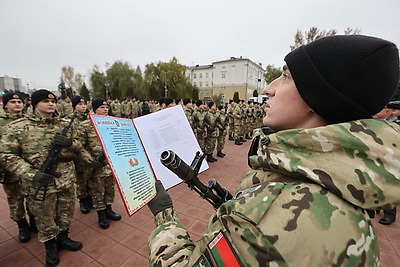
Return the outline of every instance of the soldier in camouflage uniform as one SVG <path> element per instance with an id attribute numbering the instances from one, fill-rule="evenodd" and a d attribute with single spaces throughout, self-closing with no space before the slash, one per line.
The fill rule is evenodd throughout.
<path id="1" fill-rule="evenodd" d="M 221 151 L 225 148 L 224 147 L 226 138 L 226 136 L 228 133 L 228 118 L 225 112 L 225 109 L 223 105 L 219 105 L 218 108 L 217 126 L 219 130 L 219 134 L 217 138 L 217 157 L 221 157 L 223 158 L 226 154 Z"/>
<path id="2" fill-rule="evenodd" d="M 185 98 L 184 100 L 183 98 L 183 108 L 184 112 L 193 131 L 195 134 L 195 127 L 193 119 L 193 106 L 192 102 L 189 98 Z"/>
<path id="3" fill-rule="evenodd" d="M 206 148 L 205 147 L 205 140 L 207 136 L 207 130 L 206 125 L 204 120 L 206 112 L 205 110 L 205 106 L 201 100 L 197 100 L 195 103 L 196 107 L 194 108 L 193 115 L 193 120 L 195 127 L 196 138 L 201 149 L 202 153 L 205 153 Z"/>
<path id="4" fill-rule="evenodd" d="M 126 118 L 130 118 L 132 110 L 131 111 L 130 98 L 125 98 L 123 102 L 122 104 L 121 102 L 121 111 L 122 117 Z"/>
<path id="5" fill-rule="evenodd" d="M 234 104 L 233 105 L 234 101 L 233 100 L 229 100 L 229 103 L 226 111 L 229 122 L 228 127 L 228 139 L 230 140 L 234 140 L 234 132 L 233 134 L 234 128 L 234 120 L 233 116 Z"/>
<path id="6" fill-rule="evenodd" d="M 83 146 L 90 154 L 92 158 L 92 163 L 87 167 L 93 169 L 92 176 L 87 178 L 93 201 L 93 205 L 98 214 L 98 221 L 101 228 L 106 229 L 109 227 L 109 223 L 108 219 L 118 221 L 121 219 L 121 215 L 117 214 L 112 210 L 112 206 L 115 196 L 115 190 L 114 192 L 115 183 L 110 169 L 106 163 L 104 156 L 100 156 L 103 152 L 102 148 L 90 120 L 88 120 L 81 123 L 80 126 L 79 139 Z M 109 107 L 105 99 L 98 98 L 93 100 L 92 104 L 94 113 L 100 115 L 108 115 Z"/>
<path id="7" fill-rule="evenodd" d="M 27 204 L 30 211 L 35 217 L 37 224 L 39 241 L 44 243 L 46 248 L 46 265 L 55 266 L 59 263 L 58 249 L 67 249 L 71 251 L 76 251 L 82 249 L 82 243 L 71 240 L 68 236 L 68 230 L 73 216 L 75 200 L 75 177 L 73 161 L 77 155 L 83 161 L 88 158 L 83 155 L 84 151 L 81 144 L 75 139 L 76 133 L 73 127 L 69 129 L 66 136 L 60 134 L 61 131 L 71 120 L 59 118 L 55 115 L 56 105 L 56 96 L 48 90 L 42 89 L 32 93 L 32 104 L 34 112 L 32 115 L 10 122 L 7 130 L 1 139 L 0 152 L 0 162 L 6 170 L 20 177 L 22 194 L 27 195 Z M 41 168 L 47 158 L 48 152 L 53 145 L 61 147 L 57 160 L 57 169 L 51 174 L 42 172 Z"/>
<path id="8" fill-rule="evenodd" d="M 89 184 L 88 183 L 88 177 L 85 175 L 87 171 L 86 164 L 81 161 L 75 161 L 76 177 L 76 194 L 79 201 L 80 207 L 80 211 L 84 214 L 89 214 L 92 201 Z M 88 120 L 87 103 L 85 98 L 81 96 L 77 95 L 72 98 L 71 103 L 75 113 L 76 113 L 74 121 L 74 125 L 78 133 L 78 136 L 81 129 L 80 124 L 83 122 Z"/>
<path id="9" fill-rule="evenodd" d="M 215 162 L 218 160 L 212 156 L 215 149 L 217 140 L 217 138 L 219 135 L 219 129 L 217 126 L 217 116 L 218 118 L 217 109 L 215 103 L 211 101 L 208 105 L 209 110 L 206 112 L 204 120 L 206 124 L 207 132 L 207 136 L 205 140 L 205 148 L 206 160 L 211 163 Z"/>
<path id="10" fill-rule="evenodd" d="M 238 99 L 232 103 L 232 107 L 233 111 L 232 110 L 233 122 L 233 137 L 235 141 L 235 145 L 240 145 L 244 144 L 241 142 L 240 136 L 241 138 L 242 124 L 242 112 L 239 102 L 240 104 L 240 100 Z"/>
<path id="11" fill-rule="evenodd" d="M 10 218 L 16 222 L 19 229 L 19 241 L 22 243 L 28 242 L 31 238 L 30 229 L 37 231 L 35 220 L 33 215 L 28 212 L 30 219 L 30 226 L 26 219 L 25 204 L 24 204 L 26 197 L 21 191 L 19 177 L 5 170 L 0 168 L 0 183 L 3 183 L 3 187 L 6 194 L 10 212 Z M 3 95 L 3 108 L 5 112 L 0 118 L 0 138 L 6 130 L 8 123 L 24 116 L 23 112 L 24 106 L 23 97 L 18 93 L 10 92 Z"/>
<path id="12" fill-rule="evenodd" d="M 399 55 L 396 46 L 392 43 L 378 38 L 356 35 L 336 36 L 322 38 L 292 51 L 285 57 L 286 65 L 281 76 L 264 89 L 264 93 L 269 96 L 267 113 L 263 122 L 278 132 L 274 133 L 267 127 L 255 132 L 249 154 L 250 171 L 243 177 L 235 197 L 221 205 L 210 219 L 205 233 L 197 243 L 193 242 L 184 226 L 180 223 L 169 196 L 160 183 L 156 183 L 158 194 L 148 205 L 155 217 L 156 228 L 149 237 L 150 266 L 380 266 L 378 241 L 371 222 L 372 210 L 381 207 L 390 208 L 399 203 L 400 126 L 386 121 L 372 119 L 372 115 L 381 109 L 394 93 L 399 81 Z M 380 91 L 379 95 L 375 93 L 377 87 Z"/>
<path id="13" fill-rule="evenodd" d="M 61 118 L 62 117 L 70 117 L 72 115 L 73 111 L 72 105 L 71 104 L 71 100 L 69 96 L 68 95 L 60 105 L 60 110 L 59 110 Z"/>
<path id="14" fill-rule="evenodd" d="M 117 117 L 121 117 L 122 116 L 121 113 L 121 104 L 118 98 L 115 98 L 110 105 L 113 115 Z"/>

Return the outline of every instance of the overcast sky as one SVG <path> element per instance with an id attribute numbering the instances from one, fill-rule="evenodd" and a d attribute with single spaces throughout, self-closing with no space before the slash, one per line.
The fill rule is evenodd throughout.
<path id="1" fill-rule="evenodd" d="M 91 68 L 96 64 L 104 71 L 106 63 L 112 63 L 118 60 L 129 62 L 132 67 L 140 65 L 143 71 L 146 64 L 167 61 L 176 56 L 182 65 L 205 65 L 234 56 L 248 58 L 257 63 L 261 62 L 264 67 L 270 63 L 278 67 L 284 64 L 283 58 L 290 50 L 289 46 L 294 43 L 294 36 L 297 30 L 305 31 L 314 26 L 324 30 L 335 29 L 341 34 L 348 27 L 361 29 L 361 34 L 376 36 L 390 40 L 400 47 L 400 0 L 339 0 L 331 1 L 311 0 L 275 1 L 265 0 L 141 0 L 1 0 L 0 11 L 0 76 L 6 75 L 21 78 L 24 85 L 28 83 L 30 88 L 43 88 L 55 89 L 60 81 L 61 67 L 67 65 L 72 66 L 75 71 L 87 76 Z"/>

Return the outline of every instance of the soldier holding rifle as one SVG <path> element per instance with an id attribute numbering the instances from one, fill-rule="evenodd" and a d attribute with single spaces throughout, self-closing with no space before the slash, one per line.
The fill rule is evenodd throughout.
<path id="1" fill-rule="evenodd" d="M 210 220 L 204 234 L 195 244 L 184 227 L 179 221 L 170 197 L 158 181 L 156 187 L 159 194 L 147 204 L 155 216 L 156 228 L 149 236 L 150 265 L 155 266 L 378 266 L 380 261 L 378 242 L 371 218 L 376 208 L 383 207 L 389 209 L 400 203 L 399 189 L 400 135 L 400 126 L 395 123 L 371 118 L 391 99 L 399 81 L 399 53 L 395 44 L 378 38 L 359 35 L 335 36 L 321 38 L 286 54 L 282 75 L 267 86 L 263 91 L 269 98 L 263 123 L 275 131 L 264 128 L 254 131 L 253 142 L 249 151 L 248 163 L 251 168 L 240 181 L 237 194 L 231 199 L 220 205 Z M 173 163 L 170 169 L 178 165 Z"/>
<path id="2" fill-rule="evenodd" d="M 76 251 L 82 249 L 82 243 L 69 239 L 68 232 L 73 216 L 75 204 L 75 170 L 73 161 L 78 155 L 80 160 L 85 160 L 81 144 L 76 140 L 74 129 L 70 128 L 65 135 L 59 133 L 70 126 L 70 120 L 58 117 L 55 112 L 57 98 L 53 93 L 44 89 L 33 92 L 32 99 L 33 113 L 27 117 L 11 122 L 1 140 L 0 151 L 0 163 L 8 171 L 20 177 L 21 185 L 21 192 L 27 196 L 27 205 L 30 211 L 35 216 L 37 224 L 39 241 L 45 244 L 46 252 L 46 266 L 55 266 L 59 263 L 58 249 L 65 249 Z M 55 157 L 55 164 L 51 166 L 51 171 L 43 172 L 43 165 L 49 160 L 48 156 L 55 147 L 60 148 Z"/>

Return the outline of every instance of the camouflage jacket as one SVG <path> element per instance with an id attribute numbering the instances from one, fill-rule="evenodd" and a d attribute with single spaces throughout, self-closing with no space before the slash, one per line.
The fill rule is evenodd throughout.
<path id="1" fill-rule="evenodd" d="M 33 178 L 36 173 L 42 166 L 46 160 L 49 152 L 53 145 L 53 139 L 56 133 L 60 133 L 63 128 L 68 124 L 70 120 L 65 118 L 55 117 L 49 119 L 45 119 L 34 113 L 23 118 L 13 121 L 9 123 L 6 131 L 2 137 L 0 143 L 0 165 L 10 172 L 19 177 L 21 181 L 21 189 L 22 193 L 31 195 L 35 193 L 36 186 L 33 182 Z M 75 172 L 73 160 L 63 161 L 60 160 L 57 165 L 57 172 L 61 174 L 61 178 L 56 178 L 49 184 L 47 192 L 49 193 L 61 191 L 72 186 L 75 182 Z M 80 142 L 76 140 L 76 133 L 74 127 L 71 127 L 66 135 L 72 139 L 72 146 L 65 148 L 64 146 L 59 153 L 60 158 L 69 159 L 76 155 L 78 160 L 87 161 L 89 157 L 82 148 Z"/>
<path id="2" fill-rule="evenodd" d="M 7 127 L 6 125 L 10 122 L 18 119 L 24 116 L 23 114 L 12 114 L 7 111 L 3 111 L 5 112 L 0 115 L 0 138 L 6 131 Z M 12 174 L 5 170 L 0 167 L 0 183 L 14 183 L 19 181 L 19 180 L 18 176 Z"/>
<path id="3" fill-rule="evenodd" d="M 89 153 L 91 157 L 91 162 L 103 152 L 103 150 L 97 136 L 93 126 L 90 120 L 89 119 L 87 120 L 82 122 L 79 126 L 80 129 L 78 133 L 78 138 L 80 142 L 81 142 L 83 146 Z M 103 168 L 96 170 L 94 170 L 93 175 L 100 176 L 107 176 L 111 175 L 111 170 L 107 167 L 103 167 Z M 103 162 L 104 166 L 106 166 L 106 162 L 104 158 Z"/>
<path id="4" fill-rule="evenodd" d="M 183 109 L 186 116 L 191 127 L 194 132 L 195 130 L 193 119 L 193 108 L 191 108 L 184 106 Z"/>
<path id="5" fill-rule="evenodd" d="M 207 131 L 206 124 L 204 120 L 206 113 L 206 111 L 198 107 L 195 107 L 193 113 L 193 120 L 195 127 L 195 132 L 198 138 L 206 138 L 207 136 Z"/>
<path id="6" fill-rule="evenodd" d="M 207 136 L 209 137 L 213 137 L 215 138 L 219 136 L 219 129 L 217 123 L 218 123 L 217 120 L 218 115 L 216 110 L 208 110 L 205 115 L 204 120 L 206 124 L 207 130 Z"/>
<path id="7" fill-rule="evenodd" d="M 210 219 L 206 232 L 195 245 L 171 208 L 157 214 L 155 219 L 157 227 L 149 236 L 150 264 L 158 266 L 197 266 L 216 266 L 221 256 L 232 255 L 244 266 L 379 266 L 379 253 L 377 237 L 366 209 L 374 209 L 380 207 L 389 208 L 400 202 L 399 188 L 400 150 L 400 126 L 380 120 L 368 119 L 309 129 L 294 129 L 266 135 L 262 130 L 255 130 L 252 145 L 249 152 L 249 164 L 252 168 L 243 178 L 239 186 L 239 190 L 234 199 L 223 204 Z M 218 246 L 219 240 L 223 240 L 231 252 L 215 256 L 213 249 Z"/>

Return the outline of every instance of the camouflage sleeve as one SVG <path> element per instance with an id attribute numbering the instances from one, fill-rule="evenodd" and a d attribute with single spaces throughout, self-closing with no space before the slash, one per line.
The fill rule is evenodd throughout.
<path id="1" fill-rule="evenodd" d="M 195 245 L 184 226 L 179 221 L 173 208 L 169 208 L 155 215 L 156 229 L 151 233 L 148 240 L 148 244 L 150 252 L 149 260 L 150 266 L 171 266 L 178 263 L 181 266 L 187 265 L 190 256 L 193 252 Z"/>
<path id="2" fill-rule="evenodd" d="M 24 178 L 31 181 L 38 170 L 34 168 L 30 163 L 20 156 L 20 145 L 14 129 L 11 126 L 1 138 L 0 143 L 0 165 L 7 171 L 16 175 Z"/>

